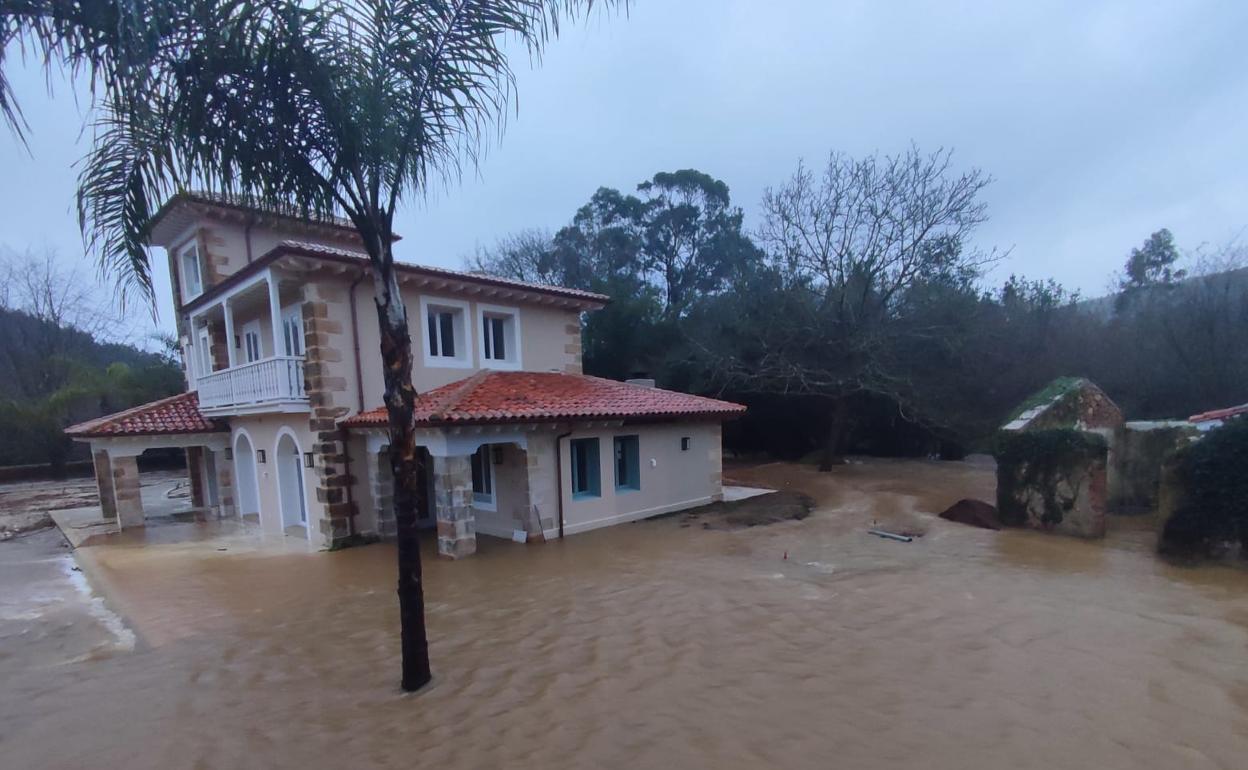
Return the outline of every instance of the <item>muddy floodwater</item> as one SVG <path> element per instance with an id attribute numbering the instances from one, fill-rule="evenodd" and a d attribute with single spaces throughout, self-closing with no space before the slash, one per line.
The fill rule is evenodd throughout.
<path id="1" fill-rule="evenodd" d="M 0 661 L 0 766 L 7 768 L 352 768 L 374 766 L 446 768 L 1245 768 L 1248 759 L 1248 572 L 1228 567 L 1176 568 L 1156 560 L 1148 520 L 1114 520 L 1107 541 L 1091 543 L 1027 532 L 990 532 L 944 522 L 931 515 L 963 496 L 993 499 L 993 469 L 985 464 L 870 461 L 823 474 L 790 464 L 728 469 L 734 481 L 790 488 L 813 496 L 819 505 L 808 519 L 733 531 L 712 530 L 678 516 L 607 529 L 536 547 L 482 538 L 478 555 L 459 563 L 427 560 L 426 581 L 435 683 L 416 696 L 399 695 L 393 548 L 383 544 L 331 553 L 251 546 L 240 540 L 93 546 L 78 552 L 86 573 L 135 635 L 132 648 L 84 655 L 73 634 L 31 633 L 30 647 L 6 635 Z M 910 543 L 882 540 L 865 533 L 872 525 L 924 534 Z"/>

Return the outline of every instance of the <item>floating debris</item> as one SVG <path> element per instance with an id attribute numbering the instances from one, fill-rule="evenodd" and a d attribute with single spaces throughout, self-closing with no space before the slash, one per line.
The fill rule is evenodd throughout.
<path id="1" fill-rule="evenodd" d="M 879 537 L 904 542 L 912 542 L 913 537 L 911 536 L 899 534 L 877 529 L 870 529 L 868 532 Z"/>

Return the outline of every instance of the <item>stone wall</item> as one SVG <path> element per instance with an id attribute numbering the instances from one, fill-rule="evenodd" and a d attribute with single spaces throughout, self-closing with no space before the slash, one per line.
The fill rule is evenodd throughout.
<path id="1" fill-rule="evenodd" d="M 1174 452 L 1199 436 L 1199 431 L 1187 422 L 1178 423 L 1132 422 L 1114 433 L 1111 446 L 1111 484 L 1110 507 L 1125 512 L 1145 512 L 1157 509 L 1163 465 Z"/>
<path id="2" fill-rule="evenodd" d="M 113 519 L 117 518 L 117 512 L 113 482 L 113 476 L 110 458 L 108 452 L 104 450 L 95 450 L 93 454 L 94 470 L 103 518 Z"/>
<path id="3" fill-rule="evenodd" d="M 344 361 L 344 351 L 350 350 L 351 340 L 342 323 L 330 318 L 330 303 L 347 303 L 345 288 L 327 282 L 310 281 L 304 285 L 302 313 L 305 330 L 305 386 L 311 409 L 310 429 L 314 437 L 316 501 L 324 507 L 324 515 L 320 520 L 320 537 L 327 547 L 339 544 L 349 537 L 352 530 L 351 520 L 355 515 L 355 505 L 347 500 L 346 490 L 351 484 L 345 438 L 335 422 L 351 412 L 346 378 L 333 373 Z"/>
<path id="4" fill-rule="evenodd" d="M 123 529 L 145 526 L 145 516 L 141 501 L 139 472 L 136 456 L 114 456 L 110 457 L 116 510 L 119 526 Z"/>
<path id="5" fill-rule="evenodd" d="M 190 490 L 190 503 L 193 508 L 203 508 L 206 504 L 206 497 L 204 485 L 204 451 L 202 447 L 192 446 L 185 449 L 187 471 Z"/>
<path id="6" fill-rule="evenodd" d="M 476 552 L 476 537 L 472 503 L 471 460 L 466 456 L 442 457 L 436 456 L 432 458 L 433 469 L 439 555 L 455 559 L 463 558 Z"/>
<path id="7" fill-rule="evenodd" d="M 1108 444 L 1101 435 L 1073 430 L 1053 430 L 1001 434 L 998 438 L 997 463 L 997 506 L 1003 523 L 1009 526 L 1020 526 L 1088 538 L 1104 537 L 1108 501 Z"/>
<path id="8" fill-rule="evenodd" d="M 568 323 L 565 328 L 568 340 L 565 344 L 565 353 L 572 359 L 565 366 L 565 373 L 579 374 L 583 373 L 582 358 L 582 331 L 580 323 Z"/>
<path id="9" fill-rule="evenodd" d="M 208 325 L 211 343 L 210 350 L 214 372 L 229 368 L 229 351 L 227 346 L 233 343 L 227 337 L 224 320 L 212 320 Z"/>

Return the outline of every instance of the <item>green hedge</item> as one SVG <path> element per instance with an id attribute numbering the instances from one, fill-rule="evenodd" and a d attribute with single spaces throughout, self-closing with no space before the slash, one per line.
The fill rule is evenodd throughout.
<path id="1" fill-rule="evenodd" d="M 1208 433 L 1203 439 L 1177 452 L 1173 460 L 1177 479 L 1183 491 L 1183 499 L 1163 528 L 1158 548 L 1165 554 L 1186 557 L 1200 557 L 1212 555 L 1222 548 L 1237 541 L 1241 544 L 1241 555 L 1248 556 L 1248 417 L 1241 416 Z"/>

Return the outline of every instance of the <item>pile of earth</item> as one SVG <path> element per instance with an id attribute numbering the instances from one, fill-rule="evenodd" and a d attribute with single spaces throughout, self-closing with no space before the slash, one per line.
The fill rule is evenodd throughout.
<path id="1" fill-rule="evenodd" d="M 682 526 L 688 526 L 699 521 L 704 529 L 732 530 L 805 519 L 815 507 L 815 501 L 807 495 L 791 491 L 780 491 L 729 502 L 716 502 L 681 513 Z"/>
<path id="2" fill-rule="evenodd" d="M 972 526 L 993 530 L 999 530 L 1003 528 L 996 507 L 983 501 L 968 498 L 960 500 L 938 515 L 943 519 Z"/>

